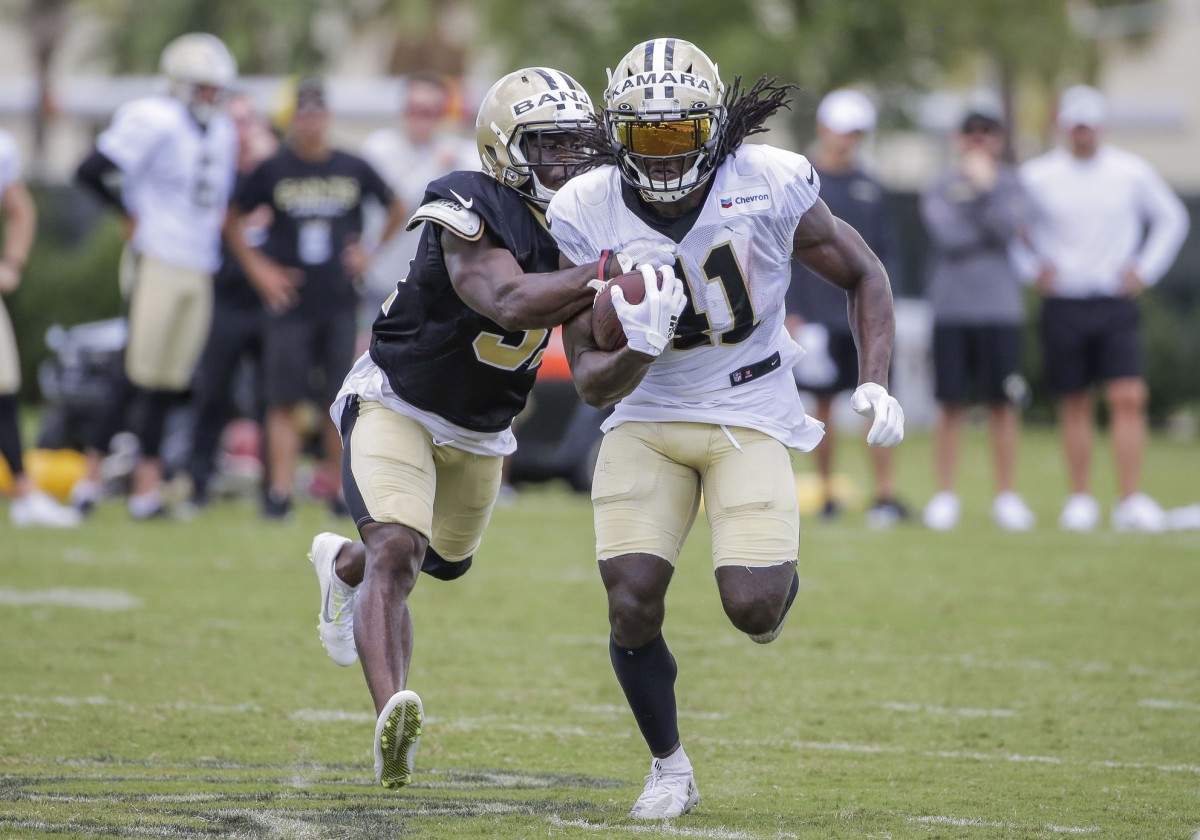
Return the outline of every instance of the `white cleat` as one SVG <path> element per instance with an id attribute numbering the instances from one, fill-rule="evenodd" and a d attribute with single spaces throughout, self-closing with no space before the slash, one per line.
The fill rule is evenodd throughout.
<path id="1" fill-rule="evenodd" d="M 1126 497 L 1113 508 L 1112 523 L 1115 530 L 1154 533 L 1162 532 L 1168 528 L 1168 515 L 1155 500 L 1143 493 L 1138 492 Z"/>
<path id="2" fill-rule="evenodd" d="M 354 637 L 353 618 L 356 587 L 351 587 L 340 580 L 335 573 L 336 557 L 343 546 L 351 542 L 348 538 L 328 532 L 322 532 L 314 538 L 309 556 L 319 580 L 321 601 L 318 626 L 320 639 L 330 658 L 341 667 L 352 665 L 358 658 Z"/>
<path id="3" fill-rule="evenodd" d="M 1077 493 L 1070 496 L 1065 504 L 1059 519 L 1060 528 L 1067 531 L 1086 532 L 1094 530 L 1100 520 L 1100 508 L 1095 499 L 1086 493 Z"/>
<path id="4" fill-rule="evenodd" d="M 1036 522 L 1036 518 L 1018 493 L 1008 491 L 997 495 L 992 506 L 992 517 L 995 523 L 1001 528 L 1008 531 L 1022 532 L 1031 530 Z"/>
<path id="5" fill-rule="evenodd" d="M 72 528 L 80 525 L 82 517 L 79 511 L 72 507 L 63 505 L 42 491 L 34 490 L 22 497 L 14 499 L 11 504 L 10 513 L 11 520 L 14 526 L 22 527 Z"/>
<path id="6" fill-rule="evenodd" d="M 663 768 L 663 760 L 655 758 L 652 762 L 651 773 L 646 778 L 646 785 L 643 792 L 631 809 L 630 816 L 639 819 L 652 820 L 678 817 L 689 812 L 699 802 L 699 794 L 690 765 L 683 771 L 670 772 Z"/>
<path id="7" fill-rule="evenodd" d="M 376 782 L 386 789 L 395 789 L 411 784 L 415 758 L 419 744 L 423 721 L 423 705 L 418 695 L 410 690 L 402 690 L 394 695 L 384 707 L 378 719 L 375 732 L 374 765 Z"/>
<path id="8" fill-rule="evenodd" d="M 927 504 L 923 512 L 923 523 L 930 529 L 940 531 L 947 531 L 952 530 L 957 526 L 961 512 L 961 504 L 957 495 L 949 491 L 941 491 L 934 495 Z"/>

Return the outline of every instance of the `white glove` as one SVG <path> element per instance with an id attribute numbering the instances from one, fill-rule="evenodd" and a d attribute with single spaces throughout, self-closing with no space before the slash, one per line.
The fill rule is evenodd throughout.
<path id="1" fill-rule="evenodd" d="M 867 434 L 867 442 L 869 446 L 892 447 L 902 441 L 904 434 L 904 413 L 898 401 L 893 397 L 879 384 L 870 382 L 860 385 L 851 395 L 851 407 L 858 413 L 874 420 Z"/>
<path id="2" fill-rule="evenodd" d="M 838 371 L 836 364 L 828 352 L 829 334 L 825 326 L 815 323 L 805 323 L 794 330 L 792 336 L 795 341 L 800 344 L 805 353 L 793 368 L 793 376 L 800 387 L 820 388 L 831 385 L 836 381 Z"/>
<path id="3" fill-rule="evenodd" d="M 682 283 L 675 275 L 671 265 L 662 265 L 657 268 L 643 264 L 640 268 L 645 286 L 645 297 L 639 304 L 631 304 L 626 301 L 620 286 L 614 286 L 611 293 L 613 305 L 628 341 L 628 348 L 652 357 L 660 355 L 673 336 L 680 315 L 686 303 L 686 297 Z M 658 287 L 658 274 L 662 276 L 663 288 Z"/>

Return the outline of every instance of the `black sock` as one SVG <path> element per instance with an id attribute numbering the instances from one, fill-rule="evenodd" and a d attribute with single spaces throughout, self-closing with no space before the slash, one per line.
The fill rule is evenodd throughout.
<path id="1" fill-rule="evenodd" d="M 618 646 L 610 637 L 610 656 L 615 673 L 650 751 L 655 754 L 664 753 L 679 742 L 676 701 L 674 688 L 678 667 L 661 634 L 643 647 L 632 650 Z"/>
<path id="2" fill-rule="evenodd" d="M 17 400 L 16 395 L 0 395 L 0 454 L 7 463 L 11 474 L 15 477 L 23 475 L 23 461 L 18 421 Z"/>

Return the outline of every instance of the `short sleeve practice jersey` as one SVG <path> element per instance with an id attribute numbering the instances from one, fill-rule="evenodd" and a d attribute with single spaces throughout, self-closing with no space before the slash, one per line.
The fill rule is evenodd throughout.
<path id="1" fill-rule="evenodd" d="M 764 145 L 745 145 L 717 167 L 699 210 L 673 221 L 654 216 L 612 167 L 602 167 L 569 181 L 552 199 L 547 217 L 566 258 L 579 265 L 593 259 L 604 247 L 624 251 L 638 263 L 673 264 L 677 275 L 684 280 L 688 300 L 673 340 L 632 393 L 623 398 L 605 424 L 606 429 L 628 420 L 699 422 L 755 428 L 794 448 L 809 450 L 822 438 L 821 425 L 806 417 L 789 372 L 802 352 L 784 329 L 784 296 L 790 282 L 793 235 L 801 216 L 816 202 L 820 181 L 805 157 Z"/>
<path id="2" fill-rule="evenodd" d="M 520 194 L 481 172 L 454 172 L 429 184 L 421 207 L 429 210 L 409 275 L 399 282 L 374 323 L 370 355 L 400 399 L 463 428 L 479 432 L 498 432 L 509 427 L 526 402 L 549 337 L 549 330 L 508 331 L 469 307 L 456 293 L 446 268 L 441 243 L 444 236 L 455 236 L 435 219 L 440 211 L 461 214 L 464 209 L 476 215 L 480 223 L 472 238 L 489 236 L 511 252 L 526 274 L 558 270 L 559 250 L 540 218 Z"/>
<path id="3" fill-rule="evenodd" d="M 218 112 L 203 129 L 194 120 L 183 103 L 169 96 L 153 96 L 127 103 L 118 109 L 110 126 L 97 138 L 97 149 L 120 169 L 124 177 L 123 193 L 127 209 L 138 220 L 132 243 L 138 250 L 167 263 L 202 272 L 215 272 L 220 262 L 220 234 L 235 175 L 237 139 L 229 117 Z"/>

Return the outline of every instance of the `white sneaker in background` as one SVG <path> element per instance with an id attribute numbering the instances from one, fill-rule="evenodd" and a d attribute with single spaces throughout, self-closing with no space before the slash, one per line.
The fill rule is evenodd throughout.
<path id="1" fill-rule="evenodd" d="M 89 514 L 103 495 L 103 488 L 99 481 L 84 478 L 75 482 L 70 491 L 69 501 L 72 506 L 84 515 Z"/>
<path id="2" fill-rule="evenodd" d="M 392 696 L 381 712 L 375 731 L 375 780 L 384 788 L 395 789 L 411 783 L 415 758 L 423 725 L 423 705 L 418 695 L 410 690 L 403 690 Z"/>
<path id="3" fill-rule="evenodd" d="M 354 637 L 353 623 L 354 603 L 357 587 L 351 587 L 339 579 L 335 573 L 336 557 L 343 546 L 351 542 L 348 538 L 329 532 L 322 532 L 314 538 L 309 556 L 318 577 L 321 602 L 318 628 L 321 641 L 331 659 L 340 666 L 351 666 L 358 658 Z"/>
<path id="4" fill-rule="evenodd" d="M 78 526 L 81 522 L 82 517 L 79 511 L 72 507 L 63 505 L 42 491 L 34 490 L 23 497 L 14 499 L 11 504 L 10 515 L 12 523 L 18 527 L 35 527 L 70 528 Z"/>
<path id="5" fill-rule="evenodd" d="M 992 518 L 998 526 L 1007 531 L 1027 531 L 1032 529 L 1036 522 L 1036 517 L 1027 506 L 1020 495 L 1011 491 L 998 494 L 992 505 Z"/>
<path id="6" fill-rule="evenodd" d="M 1112 514 L 1112 523 L 1115 530 L 1155 533 L 1165 531 L 1168 523 L 1167 515 L 1155 500 L 1141 492 L 1132 494 L 1115 505 Z"/>
<path id="7" fill-rule="evenodd" d="M 1100 516 L 1100 508 L 1095 499 L 1086 493 L 1077 493 L 1070 496 L 1065 504 L 1059 519 L 1059 525 L 1062 530 L 1084 532 L 1093 530 L 1099 522 Z"/>
<path id="8" fill-rule="evenodd" d="M 1168 530 L 1200 530 L 1200 503 L 1177 508 L 1166 511 L 1167 525 Z"/>
<path id="9" fill-rule="evenodd" d="M 649 820 L 673 818 L 687 813 L 700 801 L 690 762 L 681 748 L 665 759 L 653 758 L 650 774 L 645 778 L 646 784 L 643 792 L 631 809 L 630 817 Z"/>
<path id="10" fill-rule="evenodd" d="M 957 495 L 949 491 L 941 491 L 933 496 L 927 504 L 923 513 L 924 524 L 931 529 L 941 531 L 953 530 L 957 526 L 961 513 L 961 504 Z"/>

